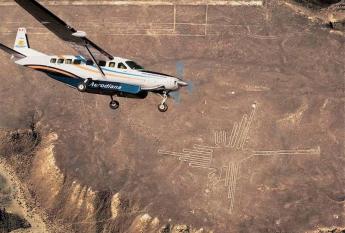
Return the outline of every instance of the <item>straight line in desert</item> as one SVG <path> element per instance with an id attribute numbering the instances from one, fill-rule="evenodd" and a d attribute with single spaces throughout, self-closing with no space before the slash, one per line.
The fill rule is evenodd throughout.
<path id="1" fill-rule="evenodd" d="M 267 150 L 253 151 L 252 155 L 263 155 L 261 156 L 268 155 L 272 156 L 275 155 L 320 155 L 321 150 L 320 149 L 319 145 L 317 148 L 313 149 L 305 149 L 287 150 Z"/>
<path id="2" fill-rule="evenodd" d="M 60 0 L 62 1 L 43 1 L 42 3 L 45 5 L 63 6 L 74 5 L 79 6 L 106 5 L 104 6 L 121 5 L 125 6 L 128 5 L 136 5 L 140 6 L 153 5 L 153 6 L 158 5 L 215 5 L 236 6 L 263 6 L 263 1 L 254 0 L 250 1 L 232 1 L 228 0 L 222 1 L 204 1 L 200 0 L 192 1 L 194 0 L 171 1 L 94 1 L 90 0 L 76 1 L 66 1 Z M 12 6 L 17 4 L 13 1 L 3 1 L 5 2 L 0 2 L 0 6 Z"/>
<path id="3" fill-rule="evenodd" d="M 192 167 L 209 168 L 212 161 L 212 155 L 213 151 L 212 147 L 199 145 L 195 145 L 194 144 L 193 149 L 183 149 L 182 152 L 166 151 L 162 150 L 158 150 L 158 154 L 165 156 L 172 156 L 177 157 L 178 160 L 188 163 L 189 166 Z"/>
<path id="4" fill-rule="evenodd" d="M 214 135 L 215 139 L 215 145 L 234 148 L 238 150 L 244 149 L 245 142 L 247 141 L 250 128 L 251 125 L 254 118 L 255 113 L 256 109 L 256 105 L 253 105 L 253 108 L 251 112 L 249 118 L 245 113 L 243 116 L 240 122 L 239 123 L 235 122 L 232 129 L 230 136 L 229 135 L 227 131 L 225 130 L 216 131 Z"/>

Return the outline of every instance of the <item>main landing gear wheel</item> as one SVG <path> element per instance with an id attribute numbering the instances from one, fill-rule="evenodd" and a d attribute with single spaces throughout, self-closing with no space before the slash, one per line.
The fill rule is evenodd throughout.
<path id="1" fill-rule="evenodd" d="M 83 82 L 79 84 L 78 85 L 77 87 L 78 91 L 82 92 L 86 92 L 85 91 L 87 87 L 85 83 Z"/>
<path id="2" fill-rule="evenodd" d="M 161 112 L 166 112 L 168 109 L 168 105 L 166 103 L 168 96 L 166 90 L 165 92 L 164 90 L 163 95 L 161 95 L 163 99 L 162 101 L 158 106 L 158 110 Z"/>
<path id="3" fill-rule="evenodd" d="M 161 112 L 166 112 L 168 109 L 168 105 L 166 103 L 162 103 L 158 105 L 158 110 Z"/>
<path id="4" fill-rule="evenodd" d="M 85 92 L 88 84 L 93 80 L 90 78 L 85 79 L 83 82 L 82 81 L 79 85 L 78 83 L 77 89 L 81 92 Z"/>
<path id="5" fill-rule="evenodd" d="M 119 106 L 119 102 L 113 99 L 113 96 L 110 96 L 111 100 L 109 104 L 109 107 L 114 110 L 116 110 Z"/>
<path id="6" fill-rule="evenodd" d="M 119 106 L 119 102 L 115 100 L 111 100 L 109 104 L 109 107 L 114 110 L 116 110 Z"/>

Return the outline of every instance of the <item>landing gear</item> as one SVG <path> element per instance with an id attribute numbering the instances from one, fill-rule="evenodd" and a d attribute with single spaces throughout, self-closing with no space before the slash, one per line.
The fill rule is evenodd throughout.
<path id="1" fill-rule="evenodd" d="M 109 107 L 114 110 L 117 110 L 115 109 L 119 108 L 119 102 L 113 99 L 113 96 L 111 96 L 111 100 L 109 104 Z"/>
<path id="2" fill-rule="evenodd" d="M 88 79 L 86 79 L 82 82 L 79 84 L 78 83 L 77 89 L 81 92 L 85 92 L 87 87 L 87 86 L 91 80 L 89 77 Z"/>
<path id="3" fill-rule="evenodd" d="M 168 105 L 165 103 L 161 104 L 158 105 L 158 110 L 161 112 L 166 112 L 168 109 Z"/>
<path id="4" fill-rule="evenodd" d="M 85 92 L 86 88 L 86 84 L 83 82 L 79 84 L 78 85 L 77 87 L 78 91 L 83 92 Z"/>
<path id="5" fill-rule="evenodd" d="M 161 112 L 166 112 L 168 109 L 168 105 L 166 103 L 168 96 L 166 91 L 164 91 L 162 97 L 163 98 L 161 102 L 158 106 L 158 110 Z"/>

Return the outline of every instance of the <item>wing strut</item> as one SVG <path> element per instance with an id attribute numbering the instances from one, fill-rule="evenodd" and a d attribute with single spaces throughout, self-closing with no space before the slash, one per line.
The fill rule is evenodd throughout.
<path id="1" fill-rule="evenodd" d="M 88 44 L 86 40 L 85 43 L 85 47 L 88 52 L 89 53 L 92 60 L 96 65 L 98 69 L 104 78 L 106 78 L 106 77 L 103 71 L 99 65 L 94 57 L 94 56 L 88 47 Z"/>

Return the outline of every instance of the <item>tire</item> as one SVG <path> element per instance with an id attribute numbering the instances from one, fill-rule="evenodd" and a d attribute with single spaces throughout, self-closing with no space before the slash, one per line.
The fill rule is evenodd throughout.
<path id="1" fill-rule="evenodd" d="M 168 105 L 165 103 L 161 104 L 158 105 L 158 110 L 161 112 L 166 112 L 168 109 Z"/>
<path id="2" fill-rule="evenodd" d="M 85 92 L 87 87 L 85 83 L 83 82 L 79 84 L 78 85 L 77 87 L 78 91 L 83 92 Z"/>
<path id="3" fill-rule="evenodd" d="M 113 101 L 110 101 L 109 106 L 111 109 L 116 110 L 118 107 L 119 109 L 119 102 L 115 100 L 111 100 Z"/>

